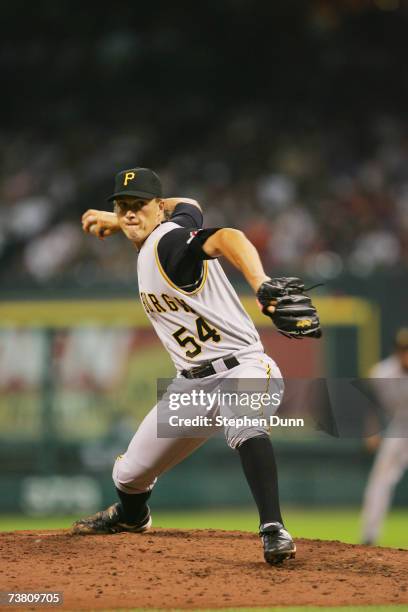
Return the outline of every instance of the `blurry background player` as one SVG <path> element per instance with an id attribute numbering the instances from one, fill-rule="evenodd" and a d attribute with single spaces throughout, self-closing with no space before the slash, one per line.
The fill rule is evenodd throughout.
<path id="1" fill-rule="evenodd" d="M 376 435 L 368 439 L 368 443 L 372 448 L 379 444 L 379 449 L 366 488 L 362 513 L 363 528 L 362 533 L 362 541 L 366 544 L 373 544 L 377 541 L 384 518 L 390 504 L 394 489 L 408 467 L 408 328 L 402 328 L 396 333 L 395 344 L 395 351 L 392 355 L 375 365 L 370 372 L 376 394 L 388 416 L 390 422 L 381 441 Z"/>

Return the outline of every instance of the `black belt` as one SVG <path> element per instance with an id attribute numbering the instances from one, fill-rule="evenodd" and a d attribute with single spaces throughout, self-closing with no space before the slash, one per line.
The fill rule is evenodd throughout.
<path id="1" fill-rule="evenodd" d="M 209 363 L 204 365 L 195 367 L 190 370 L 185 370 L 181 371 L 181 375 L 186 378 L 190 379 L 199 378 L 203 378 L 217 373 L 212 363 Z M 230 357 L 222 360 L 228 370 L 229 370 L 239 365 L 238 359 L 234 357 Z"/>

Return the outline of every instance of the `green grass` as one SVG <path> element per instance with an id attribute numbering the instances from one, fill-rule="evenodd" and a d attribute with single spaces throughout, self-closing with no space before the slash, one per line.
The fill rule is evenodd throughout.
<path id="1" fill-rule="evenodd" d="M 339 540 L 344 542 L 359 543 L 360 518 L 358 509 L 298 509 L 288 508 L 284 513 L 286 524 L 293 536 L 306 538 Z M 154 525 L 167 528 L 178 528 L 182 529 L 207 528 L 234 530 L 256 531 L 257 525 L 257 516 L 254 510 L 224 510 L 196 512 L 192 511 L 165 512 L 161 511 L 153 512 Z M 77 517 L 32 517 L 0 515 L 0 531 L 9 531 L 23 529 L 52 529 L 67 528 Z M 408 548 L 407 511 L 401 510 L 394 510 L 388 515 L 384 528 L 383 534 L 379 541 L 379 545 L 402 548 Z"/>

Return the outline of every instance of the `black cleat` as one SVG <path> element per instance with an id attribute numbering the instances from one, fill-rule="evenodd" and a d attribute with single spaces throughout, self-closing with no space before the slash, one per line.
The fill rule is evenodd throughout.
<path id="1" fill-rule="evenodd" d="M 273 565 L 278 564 L 287 559 L 295 559 L 296 547 L 289 533 L 284 528 L 282 524 L 278 522 L 261 524 L 260 527 L 259 534 L 262 538 L 264 550 L 264 558 L 266 562 Z"/>
<path id="2" fill-rule="evenodd" d="M 76 535 L 111 534 L 122 532 L 139 533 L 146 531 L 152 526 L 152 520 L 149 507 L 147 507 L 147 513 L 145 517 L 135 525 L 127 524 L 122 521 L 121 511 L 121 507 L 120 503 L 116 503 L 103 511 L 101 511 L 87 518 L 76 521 L 71 528 L 71 534 Z"/>

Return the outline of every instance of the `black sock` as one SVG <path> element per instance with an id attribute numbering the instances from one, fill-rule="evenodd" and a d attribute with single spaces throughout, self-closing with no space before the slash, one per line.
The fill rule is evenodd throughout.
<path id="1" fill-rule="evenodd" d="M 269 438 L 265 436 L 258 436 L 245 441 L 238 449 L 244 473 L 258 508 L 260 520 L 260 524 L 275 522 L 277 521 L 283 524 L 279 502 L 278 481 L 276 463 L 272 444 Z"/>
<path id="2" fill-rule="evenodd" d="M 131 494 L 125 493 L 117 488 L 115 489 L 119 497 L 122 506 L 123 522 L 130 524 L 135 524 L 142 520 L 147 513 L 147 501 L 151 495 L 151 491 L 135 494 Z"/>

